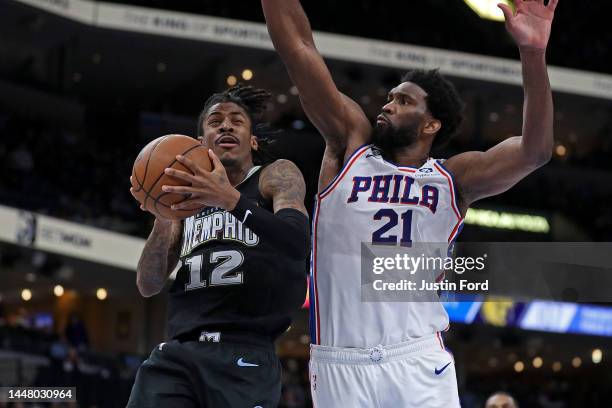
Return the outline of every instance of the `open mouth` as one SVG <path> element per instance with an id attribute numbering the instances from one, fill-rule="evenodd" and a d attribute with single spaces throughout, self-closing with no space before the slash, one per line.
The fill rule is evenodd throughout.
<path id="1" fill-rule="evenodd" d="M 223 148 L 231 148 L 236 147 L 239 145 L 239 141 L 235 136 L 228 134 L 220 136 L 215 143 L 219 146 Z"/>
<path id="2" fill-rule="evenodd" d="M 389 122 L 387 118 L 385 116 L 381 115 L 379 115 L 376 119 L 376 123 L 379 124 L 383 123 L 387 123 Z"/>

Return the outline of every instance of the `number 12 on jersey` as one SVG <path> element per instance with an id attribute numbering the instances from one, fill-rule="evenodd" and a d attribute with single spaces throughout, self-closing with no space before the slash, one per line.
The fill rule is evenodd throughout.
<path id="1" fill-rule="evenodd" d="M 392 235 L 382 236 L 398 225 L 400 217 L 402 221 L 401 230 L 401 238 L 399 241 L 400 245 L 405 246 L 409 246 L 412 244 L 411 235 L 413 210 L 408 210 L 406 211 L 399 216 L 395 209 L 379 209 L 373 216 L 374 220 L 388 219 L 387 223 L 377 230 L 372 233 L 372 244 L 392 244 L 394 245 L 398 243 L 398 235 Z"/>
<path id="2" fill-rule="evenodd" d="M 225 251 L 215 251 L 210 253 L 209 263 L 217 264 L 210 274 L 210 283 L 208 286 L 234 285 L 243 284 L 243 272 L 235 270 L 240 267 L 244 261 L 244 256 L 240 251 L 234 250 L 227 250 Z M 185 291 L 199 289 L 207 287 L 207 282 L 202 276 L 202 266 L 204 256 L 202 254 L 188 258 L 185 261 L 189 268 L 189 281 L 185 286 Z"/>

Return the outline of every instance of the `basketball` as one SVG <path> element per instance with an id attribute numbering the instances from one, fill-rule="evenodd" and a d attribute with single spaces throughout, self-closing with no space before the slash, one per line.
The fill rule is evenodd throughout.
<path id="1" fill-rule="evenodd" d="M 134 163 L 132 173 L 132 185 L 136 197 L 146 210 L 159 217 L 175 220 L 183 219 L 199 212 L 200 208 L 176 210 L 171 210 L 171 205 L 179 203 L 188 199 L 182 194 L 162 192 L 162 185 L 184 186 L 189 184 L 183 180 L 164 174 L 165 168 L 172 168 L 191 173 L 191 171 L 176 160 L 176 155 L 182 155 L 196 162 L 206 170 L 210 171 L 212 167 L 208 154 L 208 149 L 197 140 L 191 137 L 182 135 L 166 135 L 152 141 L 141 150 Z"/>

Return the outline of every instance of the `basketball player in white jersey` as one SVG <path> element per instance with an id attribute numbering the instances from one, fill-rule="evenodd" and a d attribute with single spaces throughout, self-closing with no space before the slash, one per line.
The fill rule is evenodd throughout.
<path id="1" fill-rule="evenodd" d="M 484 152 L 471 151 L 456 155 L 443 162 L 429 157 L 432 145 L 452 136 L 460 123 L 462 104 L 453 86 L 436 71 L 411 71 L 388 94 L 388 99 L 373 128 L 360 106 L 338 90 L 314 43 L 309 22 L 298 0 L 261 0 L 272 40 L 298 90 L 304 110 L 325 139 L 326 147 L 321 167 L 314 222 L 311 285 L 311 325 L 312 337 L 310 375 L 314 407 L 318 408 L 339 407 L 447 408 L 460 406 L 453 358 L 444 349 L 440 332 L 448 328 L 448 317 L 440 302 L 361 302 L 360 245 L 364 242 L 402 245 L 411 242 L 452 242 L 460 231 L 467 208 L 477 200 L 504 192 L 526 176 L 549 161 L 553 145 L 553 106 L 545 59 L 545 55 L 557 0 L 516 0 L 516 12 L 502 5 L 507 28 L 520 50 L 525 97 L 522 136 L 511 137 Z"/>

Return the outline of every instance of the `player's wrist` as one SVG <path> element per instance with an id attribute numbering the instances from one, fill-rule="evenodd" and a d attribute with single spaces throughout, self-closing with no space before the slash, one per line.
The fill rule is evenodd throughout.
<path id="1" fill-rule="evenodd" d="M 236 219 L 243 221 L 248 210 L 251 210 L 251 213 L 253 209 L 253 205 L 244 195 L 240 194 L 239 198 L 232 209 L 227 211 L 231 213 Z"/>
<path id="2" fill-rule="evenodd" d="M 239 191 L 233 188 L 230 194 L 228 194 L 228 198 L 224 204 L 223 203 L 223 207 L 226 211 L 230 212 L 233 211 L 236 207 L 241 198 L 241 195 Z"/>
<path id="3" fill-rule="evenodd" d="M 171 228 L 173 224 L 173 221 L 169 219 L 158 216 L 156 216 L 155 219 L 154 223 L 154 227 L 158 229 L 166 230 Z"/>
<path id="4" fill-rule="evenodd" d="M 528 45 L 519 45 L 519 53 L 522 55 L 545 55 L 546 53 L 547 48 L 545 47 L 539 47 Z"/>

